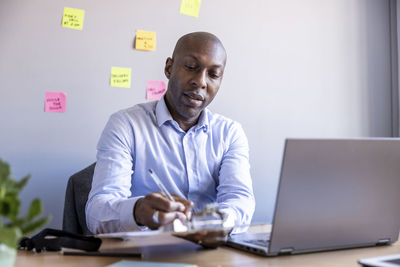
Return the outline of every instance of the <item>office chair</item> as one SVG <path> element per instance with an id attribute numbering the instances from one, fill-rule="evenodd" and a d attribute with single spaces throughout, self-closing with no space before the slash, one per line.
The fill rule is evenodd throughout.
<path id="1" fill-rule="evenodd" d="M 87 227 L 86 223 L 85 208 L 89 193 L 91 189 L 92 181 L 95 167 L 96 163 L 94 163 L 82 170 L 74 174 L 69 178 L 66 190 L 64 207 L 63 218 L 63 222 L 62 229 L 66 231 L 78 234 L 85 235 L 92 235 L 92 234 Z"/>

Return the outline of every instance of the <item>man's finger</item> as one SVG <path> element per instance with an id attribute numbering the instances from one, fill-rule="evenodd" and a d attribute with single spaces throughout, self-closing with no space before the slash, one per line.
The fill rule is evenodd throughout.
<path id="1" fill-rule="evenodd" d="M 185 208 L 186 209 L 180 211 L 184 211 L 187 218 L 190 219 L 191 217 L 194 205 L 194 203 L 193 202 L 179 196 L 175 194 L 173 194 L 173 196 L 176 202 L 179 202 L 183 204 Z"/>
<path id="2" fill-rule="evenodd" d="M 192 208 L 194 205 L 192 201 L 186 199 L 181 197 L 181 196 L 174 194 L 172 195 L 175 201 L 180 202 L 186 206 L 184 207 Z"/>
<path id="3" fill-rule="evenodd" d="M 161 225 L 172 223 L 175 219 L 179 219 L 183 221 L 187 219 L 185 214 L 181 212 L 165 212 L 159 211 L 158 216 L 158 220 Z"/>
<path id="4" fill-rule="evenodd" d="M 183 203 L 175 201 L 170 201 L 166 196 L 159 192 L 155 192 L 148 195 L 146 197 L 150 204 L 154 209 L 163 211 L 167 212 L 174 211 L 185 211 L 185 206 Z"/>

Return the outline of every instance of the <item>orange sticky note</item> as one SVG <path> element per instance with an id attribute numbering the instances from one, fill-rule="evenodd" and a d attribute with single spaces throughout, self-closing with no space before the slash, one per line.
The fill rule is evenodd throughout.
<path id="1" fill-rule="evenodd" d="M 201 0 L 182 0 L 180 8 L 180 13 L 185 15 L 192 16 L 197 18 L 198 16 L 201 3 Z"/>
<path id="2" fill-rule="evenodd" d="M 148 81 L 147 82 L 146 95 L 146 99 L 149 100 L 160 100 L 166 91 L 166 84 L 164 81 L 150 80 Z"/>
<path id="3" fill-rule="evenodd" d="M 84 10 L 71 8 L 65 7 L 64 10 L 62 21 L 62 26 L 66 28 L 70 28 L 80 30 L 84 29 L 83 28 L 84 15 L 85 11 Z"/>
<path id="4" fill-rule="evenodd" d="M 137 30 L 136 33 L 136 37 L 135 48 L 139 50 L 147 50 L 154 51 L 156 48 L 156 32 L 152 32 L 148 31 Z"/>
<path id="5" fill-rule="evenodd" d="M 66 93 L 62 92 L 51 92 L 47 91 L 45 94 L 45 112 L 66 112 Z"/>

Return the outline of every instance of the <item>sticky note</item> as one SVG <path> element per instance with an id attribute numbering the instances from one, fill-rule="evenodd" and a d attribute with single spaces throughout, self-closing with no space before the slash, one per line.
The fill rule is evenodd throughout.
<path id="1" fill-rule="evenodd" d="M 180 13 L 185 15 L 192 16 L 197 18 L 198 16 L 201 3 L 201 0 L 182 0 L 180 8 Z"/>
<path id="2" fill-rule="evenodd" d="M 64 7 L 64 11 L 62 21 L 62 26 L 66 28 L 76 29 L 78 30 L 82 30 L 83 28 L 84 15 L 85 11 L 80 9 L 76 9 L 72 8 Z"/>
<path id="3" fill-rule="evenodd" d="M 160 100 L 164 94 L 166 90 L 166 84 L 164 81 L 150 80 L 148 82 L 147 80 L 146 95 L 146 99 L 149 100 Z"/>
<path id="4" fill-rule="evenodd" d="M 152 32 L 148 31 L 137 30 L 136 33 L 136 37 L 135 48 L 139 50 L 149 50 L 154 51 L 156 48 L 156 32 Z"/>
<path id="5" fill-rule="evenodd" d="M 66 93 L 62 92 L 51 92 L 47 91 L 45 94 L 45 112 L 66 112 Z"/>
<path id="6" fill-rule="evenodd" d="M 131 68 L 112 67 L 111 72 L 110 85 L 113 87 L 117 87 L 130 88 L 131 86 Z"/>

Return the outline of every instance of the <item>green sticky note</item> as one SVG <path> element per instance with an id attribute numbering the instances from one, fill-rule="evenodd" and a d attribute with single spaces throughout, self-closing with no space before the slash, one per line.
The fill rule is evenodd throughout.
<path id="1" fill-rule="evenodd" d="M 131 68 L 112 67 L 111 72 L 110 85 L 113 87 L 117 87 L 130 88 L 131 86 Z"/>
<path id="2" fill-rule="evenodd" d="M 66 28 L 70 28 L 80 30 L 84 29 L 83 28 L 84 15 L 85 11 L 80 9 L 76 9 L 67 7 L 64 7 L 64 11 L 62 21 L 62 26 Z"/>
<path id="3" fill-rule="evenodd" d="M 180 13 L 185 15 L 192 16 L 197 18 L 198 16 L 201 3 L 201 0 L 182 0 L 180 8 Z"/>

